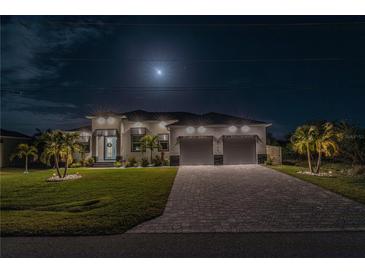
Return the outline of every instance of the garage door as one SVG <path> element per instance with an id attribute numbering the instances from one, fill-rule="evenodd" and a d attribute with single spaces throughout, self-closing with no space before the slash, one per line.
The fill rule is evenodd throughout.
<path id="1" fill-rule="evenodd" d="M 213 150 L 213 137 L 201 137 L 197 138 L 180 138 L 180 165 L 211 165 L 214 163 Z"/>
<path id="2" fill-rule="evenodd" d="M 256 138 L 253 136 L 225 136 L 223 140 L 223 164 L 231 165 L 238 164 L 256 164 Z"/>

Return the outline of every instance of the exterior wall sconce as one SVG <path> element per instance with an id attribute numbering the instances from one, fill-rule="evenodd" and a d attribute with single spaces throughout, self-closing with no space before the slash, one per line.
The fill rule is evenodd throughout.
<path id="1" fill-rule="evenodd" d="M 159 124 L 160 129 L 161 128 L 165 128 L 167 123 L 163 121 L 162 120 Z"/>
<path id="2" fill-rule="evenodd" d="M 241 127 L 241 131 L 245 133 L 247 133 L 250 129 L 250 127 L 246 125 L 245 125 Z"/>
<path id="3" fill-rule="evenodd" d="M 189 134 L 190 134 L 194 133 L 195 129 L 196 128 L 190 126 L 186 128 L 186 132 Z"/>
<path id="4" fill-rule="evenodd" d="M 235 126 L 231 126 L 228 128 L 229 132 L 233 133 L 237 131 L 237 127 Z"/>
<path id="5" fill-rule="evenodd" d="M 111 125 L 115 122 L 115 118 L 113 117 L 109 117 L 107 118 L 107 122 L 110 126 Z"/>
<path id="6" fill-rule="evenodd" d="M 197 130 L 199 133 L 205 133 L 206 132 L 206 128 L 202 126 L 199 126 Z"/>
<path id="7" fill-rule="evenodd" d="M 134 127 L 138 127 L 136 128 L 141 127 L 143 126 L 141 122 L 136 122 L 134 125 Z"/>
<path id="8" fill-rule="evenodd" d="M 97 123 L 100 124 L 105 124 L 106 120 L 104 117 L 100 117 L 98 118 L 97 119 Z"/>

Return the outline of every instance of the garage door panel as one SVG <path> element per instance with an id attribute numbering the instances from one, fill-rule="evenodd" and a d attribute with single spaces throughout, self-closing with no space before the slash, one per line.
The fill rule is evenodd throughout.
<path id="1" fill-rule="evenodd" d="M 213 150 L 213 138 L 208 137 L 206 138 L 182 138 L 180 141 L 180 165 L 211 165 L 214 163 Z"/>
<path id="2" fill-rule="evenodd" d="M 246 138 L 224 138 L 223 145 L 223 163 L 228 165 L 241 164 L 256 164 L 256 141 L 254 137 L 248 137 Z"/>

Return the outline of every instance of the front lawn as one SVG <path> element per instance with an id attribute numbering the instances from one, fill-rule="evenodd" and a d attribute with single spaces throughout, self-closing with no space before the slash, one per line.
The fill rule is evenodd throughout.
<path id="1" fill-rule="evenodd" d="M 334 174 L 334 177 L 321 177 L 309 175 L 301 174 L 296 172 L 305 170 L 305 168 L 296 166 L 283 165 L 281 166 L 268 166 L 276 170 L 282 172 L 309 182 L 331 191 L 359 202 L 365 204 L 365 176 L 349 176 L 338 174 Z"/>
<path id="2" fill-rule="evenodd" d="M 96 235 L 122 233 L 138 224 L 162 214 L 176 174 L 177 168 L 144 168 L 122 169 L 93 169 L 79 168 L 70 170 L 70 174 L 78 172 L 84 177 L 80 179 L 58 183 L 51 183 L 44 181 L 53 174 L 54 170 L 31 171 L 26 175 L 19 169 L 10 169 L 1 171 L 1 236 L 26 235 Z"/>

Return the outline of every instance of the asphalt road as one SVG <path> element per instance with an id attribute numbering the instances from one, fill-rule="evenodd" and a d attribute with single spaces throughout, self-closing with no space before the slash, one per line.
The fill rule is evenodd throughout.
<path id="1" fill-rule="evenodd" d="M 11 237 L 1 238 L 1 257 L 8 257 L 163 257 L 284 257 L 365 257 L 365 232 L 320 232 L 290 233 L 279 232 L 275 233 L 195 233 L 173 234 L 125 234 L 108 236 L 72 237 Z"/>

